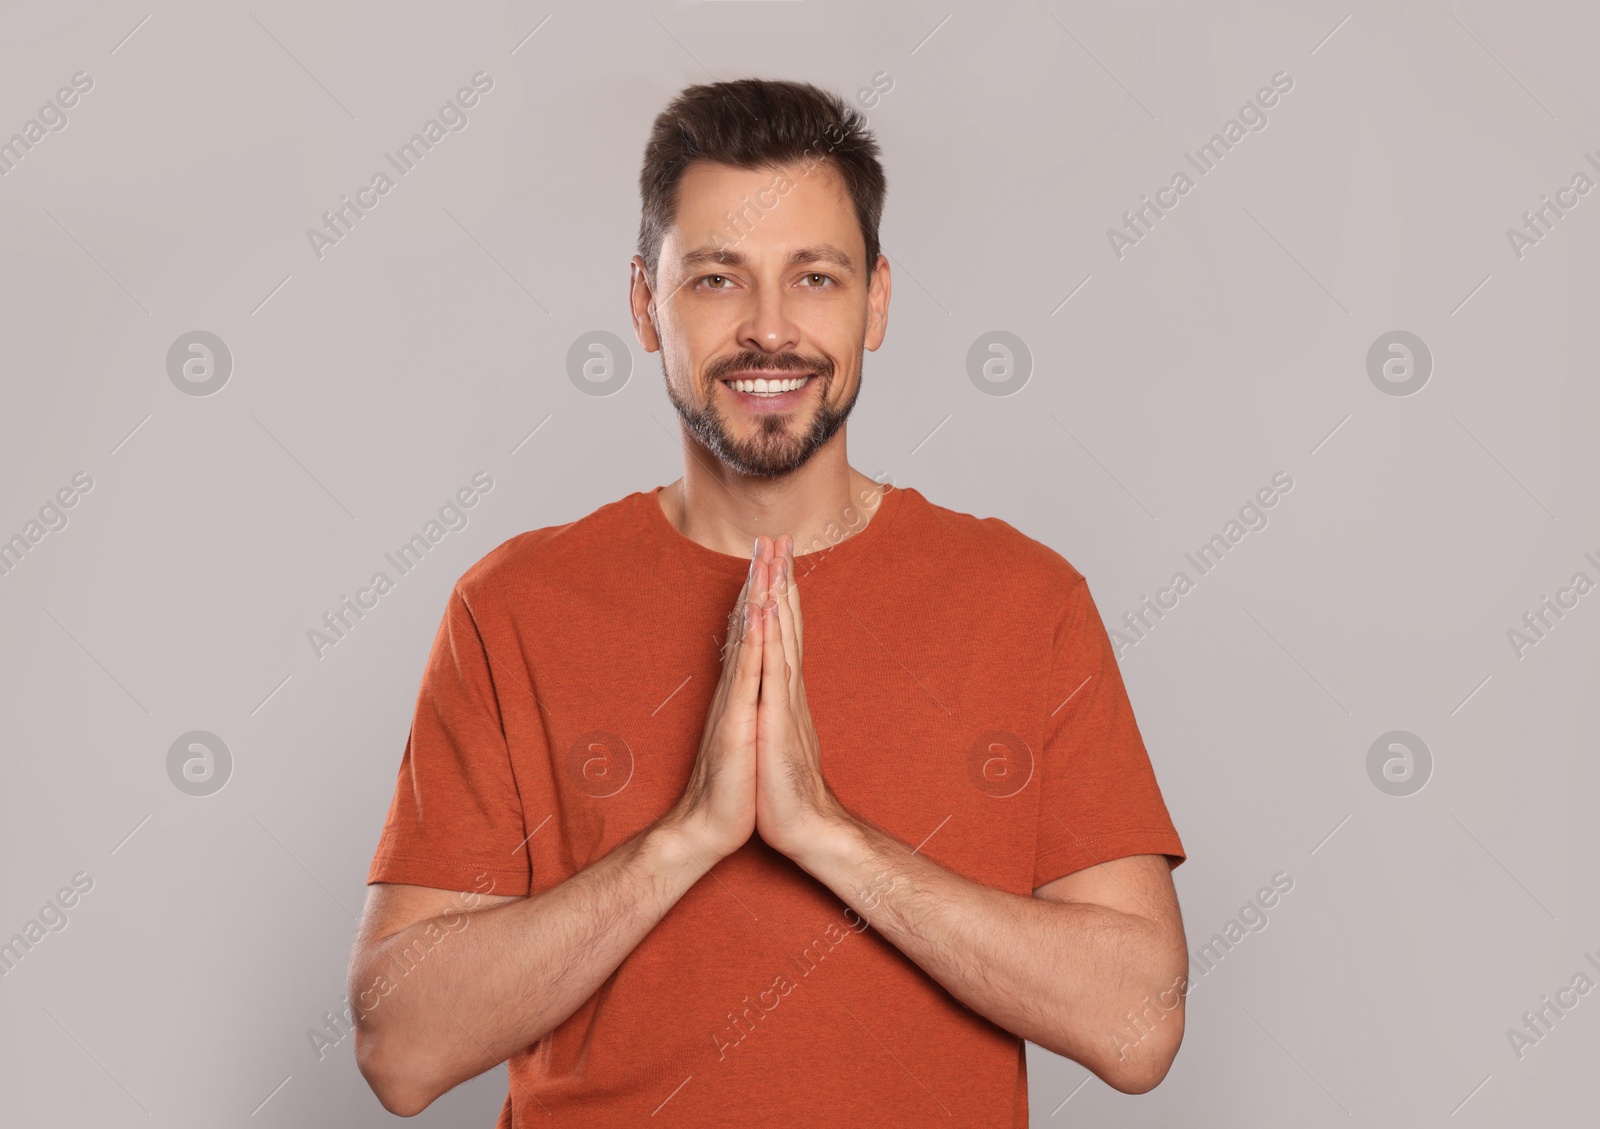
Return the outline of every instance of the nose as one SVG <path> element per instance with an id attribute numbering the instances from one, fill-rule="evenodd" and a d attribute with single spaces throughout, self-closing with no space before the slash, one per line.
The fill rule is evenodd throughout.
<path id="1" fill-rule="evenodd" d="M 738 327 L 738 340 L 741 345 L 752 350 L 767 353 L 795 352 L 798 348 L 800 337 L 799 327 L 789 315 L 781 286 L 762 285 L 756 288 L 745 317 Z"/>

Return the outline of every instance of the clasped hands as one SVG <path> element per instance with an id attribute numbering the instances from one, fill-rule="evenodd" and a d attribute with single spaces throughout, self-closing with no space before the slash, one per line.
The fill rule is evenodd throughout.
<path id="1" fill-rule="evenodd" d="M 730 617 L 720 679 L 711 701 L 698 754 L 685 792 L 665 821 L 700 849 L 724 858 L 744 844 L 754 830 L 775 849 L 801 862 L 807 847 L 818 847 L 827 831 L 851 820 L 822 778 L 819 740 L 811 717 L 802 676 L 803 634 L 799 592 L 794 577 L 793 538 L 786 534 L 777 538 L 757 537 L 749 574 Z"/>

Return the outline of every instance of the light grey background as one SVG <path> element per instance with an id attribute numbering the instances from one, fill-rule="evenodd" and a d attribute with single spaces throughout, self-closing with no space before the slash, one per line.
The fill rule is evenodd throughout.
<path id="1" fill-rule="evenodd" d="M 964 4 L 680 3 L 647 5 L 109 4 L 10 6 L 1 27 L 0 140 L 15 132 L 79 70 L 95 85 L 0 183 L 0 536 L 10 538 L 80 470 L 95 484 L 0 584 L 1 941 L 81 871 L 94 887 L 0 983 L 0 1064 L 7 1121 L 19 1124 L 362 1125 L 386 1121 L 343 1040 L 319 1061 L 306 1034 L 341 1004 L 348 947 L 430 642 L 454 578 L 502 540 L 678 477 L 682 455 L 657 360 L 634 344 L 624 301 L 642 147 L 651 119 L 684 84 L 747 75 L 807 79 L 850 96 L 886 72 L 893 89 L 872 101 L 890 186 L 882 235 L 896 278 L 888 341 L 868 362 L 850 433 L 852 462 L 962 512 L 1000 516 L 1084 571 L 1111 627 L 1281 470 L 1295 487 L 1121 662 L 1187 861 L 1175 875 L 1193 951 L 1280 870 L 1294 889 L 1193 991 L 1184 1048 L 1158 1091 L 1130 1099 L 1037 1047 L 1028 1056 L 1035 1123 L 1132 1126 L 1573 1125 L 1593 1110 L 1600 995 L 1590 995 L 1519 1059 L 1506 1033 L 1600 954 L 1593 811 L 1599 592 L 1518 657 L 1506 633 L 1580 570 L 1600 582 L 1596 438 L 1597 192 L 1518 258 L 1505 233 L 1600 154 L 1596 10 L 1585 3 Z M 459 529 L 320 660 L 306 634 L 480 470 L 495 484 Z M 454 132 L 319 261 L 305 235 L 479 70 L 495 84 Z M 1268 118 L 1119 260 L 1106 235 L 1278 71 L 1295 80 Z M 584 395 L 565 372 L 569 346 L 596 329 L 632 343 L 633 377 L 613 396 Z M 1431 379 L 1413 396 L 1386 395 L 1367 375 L 1368 347 L 1393 329 L 1417 333 L 1434 355 Z M 195 729 L 221 736 L 234 762 L 222 791 L 196 798 L 168 779 L 168 746 Z M 226 341 L 235 367 L 215 395 L 184 395 L 166 373 L 168 348 L 193 329 Z M 1422 791 L 1393 797 L 1368 778 L 1368 746 L 1395 729 L 1419 735 L 1434 759 Z M 993 329 L 1025 340 L 1034 368 L 1020 392 L 987 396 L 968 378 L 968 348 Z M 491 1126 L 506 1089 L 498 1068 L 441 1099 L 417 1124 Z"/>

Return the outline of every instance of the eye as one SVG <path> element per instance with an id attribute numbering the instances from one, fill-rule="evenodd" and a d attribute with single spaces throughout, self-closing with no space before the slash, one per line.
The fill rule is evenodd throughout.
<path id="1" fill-rule="evenodd" d="M 731 282 L 726 275 L 714 274 L 701 277 L 698 284 L 709 289 L 727 289 L 727 286 L 707 285 L 713 280 L 720 280 L 725 283 Z"/>
<path id="2" fill-rule="evenodd" d="M 834 283 L 835 281 L 831 276 L 818 272 L 809 272 L 804 277 L 809 284 L 812 280 L 822 280 L 828 283 Z M 808 285 L 803 288 L 825 288 L 820 285 Z"/>

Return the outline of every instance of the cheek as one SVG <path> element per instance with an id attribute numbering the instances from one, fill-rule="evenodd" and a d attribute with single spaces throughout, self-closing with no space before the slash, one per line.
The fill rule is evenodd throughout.
<path id="1" fill-rule="evenodd" d="M 680 389 L 691 383 L 699 384 L 695 361 L 696 351 L 693 339 L 680 320 L 669 320 L 657 323 L 662 362 L 670 381 Z"/>
<path id="2" fill-rule="evenodd" d="M 743 318 L 733 301 L 700 304 L 688 303 L 669 310 L 664 317 L 658 318 L 657 327 L 664 351 L 668 353 L 674 365 L 687 371 L 696 371 L 691 367 L 697 360 L 701 369 L 714 358 L 729 354 L 740 349 L 739 331 Z"/>
<path id="3" fill-rule="evenodd" d="M 830 391 L 835 398 L 842 402 L 854 394 L 860 383 L 861 373 L 855 365 L 839 365 L 835 370 Z"/>

